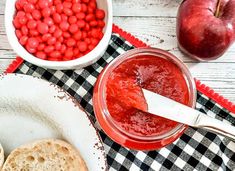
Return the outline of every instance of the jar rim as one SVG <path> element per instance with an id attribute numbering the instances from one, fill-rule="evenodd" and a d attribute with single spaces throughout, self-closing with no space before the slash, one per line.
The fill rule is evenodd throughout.
<path id="1" fill-rule="evenodd" d="M 181 132 L 185 127 L 185 125 L 180 123 L 175 127 L 169 131 L 165 133 L 159 135 L 147 136 L 134 135 L 130 133 L 129 133 L 120 127 L 115 122 L 108 110 L 108 108 L 106 102 L 106 84 L 109 77 L 113 70 L 122 63 L 127 60 L 136 57 L 144 55 L 148 55 L 153 56 L 160 57 L 172 62 L 180 69 L 183 75 L 188 88 L 189 94 L 189 106 L 194 108 L 196 103 L 196 89 L 194 80 L 190 72 L 186 66 L 182 61 L 172 54 L 166 51 L 160 49 L 154 48 L 150 48 L 146 47 L 148 48 L 137 48 L 127 51 L 126 53 L 122 54 L 116 58 L 106 66 L 102 73 L 99 84 L 98 85 L 98 90 L 101 94 L 98 96 L 101 107 L 103 110 L 103 115 L 105 115 L 106 121 L 117 131 L 124 136 L 140 141 L 152 141 L 161 140 L 173 136 L 179 132 Z"/>

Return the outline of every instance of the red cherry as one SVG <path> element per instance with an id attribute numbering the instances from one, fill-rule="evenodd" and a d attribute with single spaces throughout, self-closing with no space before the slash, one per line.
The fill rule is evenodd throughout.
<path id="1" fill-rule="evenodd" d="M 26 48 L 26 50 L 30 53 L 32 54 L 36 52 L 36 49 L 35 48 L 31 48 L 30 45 L 29 47 L 27 43 Z"/>
<path id="2" fill-rule="evenodd" d="M 25 17 L 19 17 L 18 20 L 21 25 L 25 25 L 27 22 L 27 18 Z"/>
<path id="3" fill-rule="evenodd" d="M 77 23 L 78 27 L 81 28 L 85 27 L 86 23 L 84 20 L 78 20 Z"/>
<path id="4" fill-rule="evenodd" d="M 38 3 L 37 3 L 40 8 L 43 9 L 48 7 L 49 5 L 49 4 L 48 0 L 38 0 Z"/>
<path id="5" fill-rule="evenodd" d="M 44 18 L 43 22 L 49 26 L 52 26 L 54 23 L 53 19 L 49 17 L 45 18 Z"/>
<path id="6" fill-rule="evenodd" d="M 52 6 L 50 7 L 51 13 L 52 14 L 56 13 L 56 7 L 54 6 Z"/>
<path id="7" fill-rule="evenodd" d="M 76 45 L 76 41 L 72 38 L 69 38 L 67 41 L 67 45 L 68 47 L 72 47 Z"/>
<path id="8" fill-rule="evenodd" d="M 73 12 L 76 13 L 81 12 L 82 8 L 82 5 L 79 3 L 75 3 L 77 4 L 73 4 L 72 7 Z"/>
<path id="9" fill-rule="evenodd" d="M 60 23 L 62 19 L 61 20 L 61 15 L 58 14 L 58 13 L 54 13 L 56 14 L 53 14 L 53 19 L 55 23 Z"/>
<path id="10" fill-rule="evenodd" d="M 17 18 L 23 17 L 27 14 L 23 11 L 18 11 L 16 15 Z"/>
<path id="11" fill-rule="evenodd" d="M 82 33 L 79 29 L 73 36 L 74 39 L 76 40 L 80 40 L 82 37 Z"/>
<path id="12" fill-rule="evenodd" d="M 41 51 L 44 50 L 45 46 L 45 44 L 41 43 L 40 43 L 37 48 L 37 50 Z"/>
<path id="13" fill-rule="evenodd" d="M 34 20 L 29 20 L 27 24 L 27 27 L 30 29 L 35 29 L 37 26 L 37 22 Z"/>
<path id="14" fill-rule="evenodd" d="M 60 2 L 60 4 L 57 4 L 56 7 L 56 12 L 58 13 L 62 13 L 63 11 L 63 6 Z"/>
<path id="15" fill-rule="evenodd" d="M 90 21 L 89 25 L 93 27 L 94 27 L 98 25 L 98 22 L 95 20 L 91 21 Z"/>
<path id="16" fill-rule="evenodd" d="M 51 9 L 48 7 L 47 7 L 42 10 L 42 14 L 45 18 L 50 16 L 51 14 Z"/>
<path id="17" fill-rule="evenodd" d="M 97 9 L 95 13 L 97 19 L 104 19 L 105 15 L 105 12 L 103 10 L 99 9 Z"/>
<path id="18" fill-rule="evenodd" d="M 37 28 L 38 32 L 42 34 L 46 34 L 47 33 L 49 29 L 47 24 L 40 22 L 39 24 L 38 22 Z"/>
<path id="19" fill-rule="evenodd" d="M 87 5 L 83 3 L 81 4 L 82 6 L 82 11 L 86 13 L 87 11 Z"/>
<path id="20" fill-rule="evenodd" d="M 76 16 L 71 16 L 68 18 L 68 22 L 71 24 L 75 24 L 77 21 L 77 20 Z"/>
<path id="21" fill-rule="evenodd" d="M 20 29 L 21 28 L 21 24 L 19 23 L 18 19 L 15 18 L 13 21 L 13 24 L 16 29 Z"/>
<path id="22" fill-rule="evenodd" d="M 46 42 L 46 40 L 47 42 L 49 38 L 52 37 L 51 34 L 47 33 L 48 34 L 44 34 L 42 37 L 42 40 Z"/>
<path id="23" fill-rule="evenodd" d="M 33 20 L 33 15 L 32 17 L 31 13 L 26 13 L 26 15 L 25 15 L 28 20 Z"/>
<path id="24" fill-rule="evenodd" d="M 56 43 L 56 38 L 54 37 L 50 37 L 47 42 L 49 44 L 47 45 L 52 45 Z"/>
<path id="25" fill-rule="evenodd" d="M 36 53 L 36 57 L 37 57 L 44 60 L 48 58 L 47 57 L 46 53 L 45 53 L 41 51 L 37 52 Z"/>
<path id="26" fill-rule="evenodd" d="M 16 30 L 15 33 L 18 39 L 20 39 L 22 36 L 22 34 L 20 30 Z"/>
<path id="27" fill-rule="evenodd" d="M 65 8 L 71 8 L 73 4 L 70 2 L 67 1 L 63 2 L 64 9 Z"/>
<path id="28" fill-rule="evenodd" d="M 68 38 L 71 37 L 71 36 L 69 32 L 63 32 L 63 36 L 64 38 Z"/>
<path id="29" fill-rule="evenodd" d="M 63 10 L 64 14 L 66 14 L 68 16 L 72 16 L 73 15 L 73 11 L 72 10 L 68 8 L 64 8 Z"/>
<path id="30" fill-rule="evenodd" d="M 61 30 L 58 28 L 57 28 L 54 33 L 53 36 L 56 38 L 60 38 L 58 37 L 62 36 L 62 32 L 63 34 L 62 30 Z"/>
<path id="31" fill-rule="evenodd" d="M 85 18 L 86 17 L 85 13 L 81 12 L 80 12 L 76 14 L 76 17 L 81 20 Z"/>
<path id="32" fill-rule="evenodd" d="M 26 36 L 22 36 L 19 41 L 21 45 L 25 45 L 27 43 L 28 37 Z"/>
<path id="33" fill-rule="evenodd" d="M 35 9 L 34 5 L 30 3 L 28 3 L 23 6 L 25 12 L 30 13 Z"/>
<path id="34" fill-rule="evenodd" d="M 69 23 L 65 21 L 63 21 L 60 23 L 60 27 L 62 31 L 67 31 L 69 27 Z"/>
<path id="35" fill-rule="evenodd" d="M 45 54 L 46 53 L 49 53 L 53 51 L 54 50 L 54 46 L 46 46 L 44 49 Z"/>
<path id="36" fill-rule="evenodd" d="M 41 14 L 39 10 L 33 10 L 32 15 L 35 20 L 39 20 L 41 18 Z"/>
<path id="37" fill-rule="evenodd" d="M 58 51 L 54 51 L 49 54 L 51 58 L 60 58 L 61 57 L 61 53 Z"/>
<path id="38" fill-rule="evenodd" d="M 39 34 L 39 33 L 36 29 L 32 29 L 29 31 L 31 36 L 38 36 Z"/>
<path id="39" fill-rule="evenodd" d="M 55 44 L 55 48 L 56 50 L 60 50 L 62 45 L 61 44 L 61 43 L 57 41 Z"/>
<path id="40" fill-rule="evenodd" d="M 23 35 L 27 35 L 28 33 L 28 29 L 24 24 L 21 28 L 21 31 Z"/>
<path id="41" fill-rule="evenodd" d="M 88 14 L 85 18 L 86 21 L 90 21 L 95 20 L 95 16 L 92 14 Z"/>
<path id="42" fill-rule="evenodd" d="M 73 57 L 73 51 L 71 49 L 67 49 L 65 52 L 63 60 L 67 59 L 65 60 L 71 60 Z"/>
<path id="43" fill-rule="evenodd" d="M 85 52 L 87 49 L 87 43 L 83 41 L 82 41 L 78 43 L 78 48 L 80 52 Z"/>
<path id="44" fill-rule="evenodd" d="M 78 31 L 78 26 L 75 24 L 71 24 L 69 28 L 69 31 L 72 33 L 74 33 Z"/>
<path id="45" fill-rule="evenodd" d="M 37 47 L 39 43 L 37 39 L 32 37 L 30 38 L 28 38 L 27 45 L 32 48 L 36 48 Z"/>
<path id="46" fill-rule="evenodd" d="M 50 34 L 54 33 L 57 27 L 55 25 L 51 25 L 53 26 L 50 26 L 49 31 L 49 33 L 52 33 Z"/>

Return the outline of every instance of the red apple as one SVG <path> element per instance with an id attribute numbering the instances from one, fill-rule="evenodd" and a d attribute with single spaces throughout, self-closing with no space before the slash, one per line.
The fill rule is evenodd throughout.
<path id="1" fill-rule="evenodd" d="M 191 57 L 195 58 L 199 60 L 210 60 L 215 59 L 223 55 L 225 52 L 234 41 L 235 39 L 235 0 L 184 0 L 179 8 L 178 12 L 177 21 L 177 34 L 178 44 L 180 49 Z"/>

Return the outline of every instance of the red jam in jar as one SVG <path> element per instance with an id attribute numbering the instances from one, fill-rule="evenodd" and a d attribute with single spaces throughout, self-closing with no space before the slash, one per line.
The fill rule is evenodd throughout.
<path id="1" fill-rule="evenodd" d="M 139 56 L 134 58 L 128 59 L 115 68 L 109 76 L 106 87 L 106 101 L 109 113 L 120 127 L 131 134 L 142 136 L 149 136 L 160 135 L 170 131 L 177 126 L 178 123 L 164 118 L 140 111 L 135 107 L 145 110 L 147 106 L 142 92 L 141 87 L 162 95 L 184 104 L 188 106 L 189 98 L 189 94 L 187 84 L 180 69 L 173 63 L 165 59 L 147 55 Z"/>
<path id="2" fill-rule="evenodd" d="M 95 114 L 98 121 L 103 130 L 111 139 L 120 144 L 129 148 L 139 150 L 153 150 L 161 148 L 171 143 L 181 136 L 187 127 L 187 126 L 161 117 L 146 113 L 147 105 L 141 88 L 144 88 L 172 99 L 188 106 L 195 107 L 196 95 L 195 83 L 187 67 L 175 56 L 163 50 L 152 48 L 138 48 L 129 51 L 118 57 L 105 67 L 105 68 L 99 76 L 94 89 L 93 98 L 93 105 Z M 160 101 L 158 105 L 162 105 Z"/>

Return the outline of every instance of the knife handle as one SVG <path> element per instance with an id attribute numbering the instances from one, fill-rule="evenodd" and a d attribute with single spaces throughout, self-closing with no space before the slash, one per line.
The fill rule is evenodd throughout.
<path id="1" fill-rule="evenodd" d="M 235 141 L 235 127 L 227 123 L 225 123 L 217 119 L 211 117 L 204 114 L 199 114 L 196 122 L 195 127 L 205 129 L 211 132 L 225 136 Z"/>

